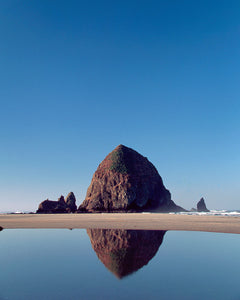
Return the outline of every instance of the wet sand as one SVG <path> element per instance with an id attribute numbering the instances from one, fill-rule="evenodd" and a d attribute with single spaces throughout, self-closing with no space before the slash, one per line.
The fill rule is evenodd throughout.
<path id="1" fill-rule="evenodd" d="M 157 213 L 152 214 L 120 213 L 113 214 L 111 213 L 104 213 L 102 214 L 42 214 L 4 215 L 0 215 L 0 227 L 5 229 L 36 228 L 92 228 L 113 229 L 164 230 L 200 231 L 210 232 L 231 233 L 240 233 L 240 217 L 218 216 L 192 215 L 173 215 Z"/>

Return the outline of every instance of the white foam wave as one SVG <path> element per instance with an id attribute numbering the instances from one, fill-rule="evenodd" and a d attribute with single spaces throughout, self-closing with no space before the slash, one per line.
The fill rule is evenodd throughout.
<path id="1" fill-rule="evenodd" d="M 168 214 L 172 214 L 189 215 L 202 215 L 219 216 L 227 216 L 240 217 L 240 211 L 236 210 L 232 211 L 224 210 L 210 210 L 210 212 L 190 212 L 192 211 L 186 212 L 180 212 L 174 213 L 176 212 L 171 212 Z"/>

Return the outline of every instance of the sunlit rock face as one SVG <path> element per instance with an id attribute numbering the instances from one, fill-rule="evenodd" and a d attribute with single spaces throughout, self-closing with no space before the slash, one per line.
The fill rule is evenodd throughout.
<path id="1" fill-rule="evenodd" d="M 155 255 L 162 243 L 164 235 L 166 231 L 140 230 L 105 229 L 88 229 L 87 232 L 93 248 L 99 259 L 116 277 L 120 279 L 138 270 L 148 263 Z"/>
<path id="2" fill-rule="evenodd" d="M 162 179 L 153 165 L 148 159 L 132 149 L 122 145 L 119 145 L 101 162 L 93 176 L 91 183 L 87 191 L 86 197 L 84 201 L 80 206 L 78 210 L 80 212 L 88 212 L 105 211 L 110 212 L 119 211 L 123 212 L 130 211 L 151 211 L 155 210 L 162 211 L 181 211 L 183 209 L 175 204 L 171 199 L 171 194 L 163 185 Z"/>

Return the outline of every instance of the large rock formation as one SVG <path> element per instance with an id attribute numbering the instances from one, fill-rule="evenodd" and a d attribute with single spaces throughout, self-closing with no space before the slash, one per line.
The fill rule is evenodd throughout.
<path id="1" fill-rule="evenodd" d="M 87 231 L 93 248 L 99 259 L 116 277 L 120 279 L 136 271 L 146 265 L 154 257 L 162 243 L 164 235 L 166 231 L 142 230 L 133 230 L 111 229 L 88 229 Z"/>
<path id="2" fill-rule="evenodd" d="M 209 211 L 206 206 L 204 199 L 205 198 L 201 198 L 199 202 L 197 204 L 197 211 L 200 212 L 209 212 Z"/>
<path id="3" fill-rule="evenodd" d="M 65 200 L 63 196 L 62 196 L 57 200 L 59 201 L 45 200 L 40 203 L 38 208 L 37 213 L 66 213 L 75 212 L 77 208 L 76 204 L 76 200 L 74 195 L 71 191 L 71 193 L 69 193 Z"/>
<path id="4" fill-rule="evenodd" d="M 120 211 L 150 211 L 154 210 L 163 211 L 185 211 L 171 200 L 171 194 L 164 186 L 161 178 L 153 164 L 145 157 L 144 157 L 134 150 L 122 145 L 119 145 L 101 162 L 93 176 L 92 181 L 87 191 L 86 197 L 84 201 L 80 206 L 78 210 L 80 212 L 88 212 L 105 211 L 109 212 Z"/>

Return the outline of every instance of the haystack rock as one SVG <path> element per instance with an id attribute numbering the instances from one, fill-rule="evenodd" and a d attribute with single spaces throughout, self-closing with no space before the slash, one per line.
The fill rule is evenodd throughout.
<path id="1" fill-rule="evenodd" d="M 78 209 L 79 212 L 91 212 L 104 211 L 108 212 L 145 211 L 163 211 L 167 212 L 172 211 L 185 211 L 171 200 L 171 193 L 164 187 L 162 179 L 153 165 L 148 159 L 132 149 L 122 145 L 119 145 L 101 162 L 94 174 L 85 199 Z"/>
<path id="2" fill-rule="evenodd" d="M 148 263 L 156 254 L 163 240 L 164 235 L 166 231 L 142 230 L 105 229 L 88 229 L 87 232 L 93 248 L 99 259 L 116 277 L 120 279 L 138 270 Z"/>
<path id="3" fill-rule="evenodd" d="M 206 206 L 204 199 L 205 198 L 201 198 L 199 202 L 197 204 L 197 211 L 200 212 L 209 212 L 209 211 Z"/>
<path id="4" fill-rule="evenodd" d="M 57 200 L 59 201 L 45 200 L 40 203 L 38 208 L 37 213 L 66 213 L 75 212 L 77 208 L 76 204 L 76 200 L 74 195 L 71 191 L 71 193 L 69 193 L 65 200 L 63 196 L 62 196 Z"/>

